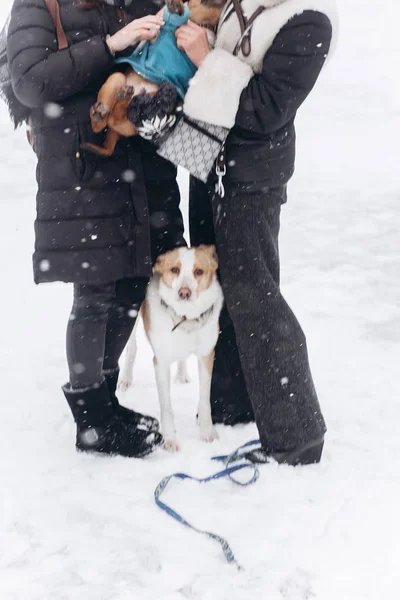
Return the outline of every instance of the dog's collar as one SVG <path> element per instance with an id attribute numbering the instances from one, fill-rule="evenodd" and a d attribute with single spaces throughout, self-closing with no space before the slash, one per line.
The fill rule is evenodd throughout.
<path id="1" fill-rule="evenodd" d="M 170 313 L 172 319 L 174 324 L 171 331 L 173 332 L 184 323 L 190 324 L 194 324 L 202 326 L 214 312 L 214 305 L 213 305 L 205 311 L 198 317 L 194 319 L 189 319 L 180 315 L 162 299 L 160 299 L 161 306 Z"/>

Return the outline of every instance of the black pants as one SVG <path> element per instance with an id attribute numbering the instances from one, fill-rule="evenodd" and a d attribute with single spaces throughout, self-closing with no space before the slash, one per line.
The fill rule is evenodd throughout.
<path id="1" fill-rule="evenodd" d="M 192 245 L 216 243 L 220 267 L 220 274 L 226 305 L 221 318 L 221 334 L 217 345 L 211 396 L 213 414 L 229 410 L 240 412 L 253 411 L 264 448 L 269 451 L 284 450 L 299 446 L 323 435 L 326 429 L 313 383 L 308 360 L 305 336 L 296 318 L 280 292 L 279 281 L 279 259 L 278 242 L 281 204 L 286 201 L 286 187 L 266 189 L 262 192 L 247 192 L 228 189 L 222 200 L 203 184 L 192 179 L 189 199 L 191 241 Z"/>
<path id="2" fill-rule="evenodd" d="M 67 355 L 71 386 L 75 388 L 86 388 L 102 381 L 104 371 L 114 370 L 118 368 L 118 362 L 133 329 L 137 315 L 146 293 L 147 279 L 124 279 L 113 283 L 98 285 L 74 285 L 74 302 L 67 329 Z"/>

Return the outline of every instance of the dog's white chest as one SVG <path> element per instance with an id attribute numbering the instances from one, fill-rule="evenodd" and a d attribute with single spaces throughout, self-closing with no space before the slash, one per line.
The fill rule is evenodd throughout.
<path id="1" fill-rule="evenodd" d="M 151 326 L 148 335 L 157 360 L 170 363 L 184 359 L 191 355 L 195 355 L 199 357 L 208 355 L 215 346 L 218 336 L 218 321 L 219 313 L 214 307 L 196 319 L 184 319 L 160 303 L 159 306 L 151 306 Z"/>

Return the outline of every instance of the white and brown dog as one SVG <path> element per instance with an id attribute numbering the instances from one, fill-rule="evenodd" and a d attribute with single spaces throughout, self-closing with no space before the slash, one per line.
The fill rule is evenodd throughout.
<path id="1" fill-rule="evenodd" d="M 154 364 L 160 404 L 161 424 L 165 448 L 170 451 L 179 451 L 179 445 L 176 435 L 170 392 L 170 370 L 173 363 L 178 362 L 178 379 L 187 380 L 184 360 L 191 355 L 197 356 L 198 360 L 200 392 L 198 415 L 201 439 L 210 443 L 218 437 L 211 418 L 210 389 L 215 347 L 219 333 L 219 318 L 223 303 L 223 293 L 216 274 L 218 263 L 215 247 L 202 245 L 194 248 L 178 248 L 158 257 L 154 267 L 154 275 L 149 285 L 145 301 L 141 310 L 145 331 L 154 352 Z M 132 370 L 136 352 L 136 341 L 134 333 L 128 345 L 126 360 L 120 380 L 121 387 L 128 387 L 132 380 Z"/>

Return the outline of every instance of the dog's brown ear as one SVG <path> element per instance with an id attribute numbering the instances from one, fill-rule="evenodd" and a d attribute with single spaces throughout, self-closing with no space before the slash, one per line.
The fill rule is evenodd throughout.
<path id="1" fill-rule="evenodd" d="M 165 256 L 164 254 L 158 256 L 153 266 L 153 273 L 158 272 L 158 273 L 162 273 L 164 271 L 165 265 Z"/>
<path id="2" fill-rule="evenodd" d="M 212 271 L 216 271 L 218 268 L 218 258 L 217 254 L 216 247 L 215 245 L 200 245 L 199 248 L 200 249 L 205 252 L 208 257 L 210 263 L 210 267 Z"/>

